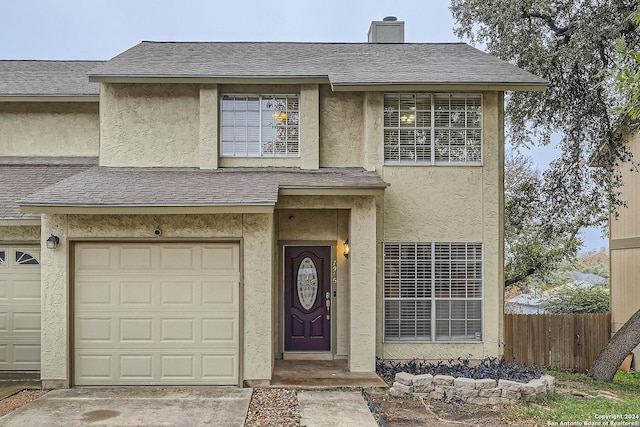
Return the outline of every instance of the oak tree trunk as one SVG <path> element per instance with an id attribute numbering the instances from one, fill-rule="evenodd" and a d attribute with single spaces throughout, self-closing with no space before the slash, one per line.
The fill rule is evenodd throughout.
<path id="1" fill-rule="evenodd" d="M 589 372 L 590 376 L 597 380 L 611 382 L 619 367 L 625 358 L 636 346 L 640 344 L 640 310 L 638 310 L 622 327 L 611 339 L 599 354 Z"/>

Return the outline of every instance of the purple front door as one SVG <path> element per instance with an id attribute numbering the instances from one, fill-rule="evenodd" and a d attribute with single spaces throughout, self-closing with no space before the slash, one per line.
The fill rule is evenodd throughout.
<path id="1" fill-rule="evenodd" d="M 330 351 L 331 341 L 330 332 L 331 328 L 330 317 L 331 289 L 331 246 L 285 246 L 285 351 Z"/>

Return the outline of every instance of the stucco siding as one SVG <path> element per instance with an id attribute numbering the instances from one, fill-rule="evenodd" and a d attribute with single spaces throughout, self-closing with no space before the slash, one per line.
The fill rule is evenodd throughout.
<path id="1" fill-rule="evenodd" d="M 320 167 L 362 167 L 362 157 L 364 124 L 363 115 L 363 105 L 364 95 L 360 92 L 332 92 L 327 84 L 320 87 Z"/>
<path id="2" fill-rule="evenodd" d="M 40 225 L 34 225 L 32 226 L 0 226 L 0 242 L 10 243 L 14 242 L 18 243 L 39 242 L 41 237 Z"/>
<path id="3" fill-rule="evenodd" d="M 483 93 L 483 166 L 382 166 L 382 178 L 391 185 L 385 191 L 383 206 L 383 232 L 382 241 L 433 242 L 479 242 L 483 244 L 483 330 L 481 342 L 445 343 L 383 343 L 383 312 L 381 259 L 378 260 L 379 294 L 377 309 L 378 313 L 378 354 L 385 358 L 400 359 L 423 357 L 430 359 L 448 359 L 462 356 L 476 358 L 499 355 L 502 332 L 503 230 L 503 176 L 504 146 L 502 120 L 502 96 L 496 92 Z"/>
<path id="4" fill-rule="evenodd" d="M 101 166 L 178 167 L 199 167 L 200 138 L 199 133 L 199 86 L 190 84 L 102 84 L 100 103 L 100 162 Z"/>
<path id="5" fill-rule="evenodd" d="M 43 250 L 42 255 L 42 346 L 43 350 L 41 375 L 46 384 L 58 387 L 69 385 L 69 339 L 71 332 L 68 309 L 72 307 L 69 290 L 70 280 L 68 266 L 73 264 L 70 255 L 70 240 L 98 241 L 106 239 L 125 241 L 133 241 L 141 239 L 171 242 L 177 239 L 209 239 L 236 240 L 242 242 L 243 254 L 243 345 L 242 349 L 244 380 L 270 380 L 272 367 L 271 295 L 272 260 L 273 214 L 165 215 L 114 215 L 48 215 L 44 214 L 41 239 L 53 233 L 60 237 L 60 246 L 55 250 Z M 155 238 L 154 229 L 163 230 L 161 239 Z"/>
<path id="6" fill-rule="evenodd" d="M 2 134 L 0 141 L 0 154 L 14 156 L 97 156 L 99 148 L 99 130 L 98 103 L 0 103 L 0 127 Z"/>

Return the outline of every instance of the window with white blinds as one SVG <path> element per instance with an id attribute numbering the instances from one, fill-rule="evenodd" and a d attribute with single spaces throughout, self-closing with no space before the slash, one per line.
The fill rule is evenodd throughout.
<path id="1" fill-rule="evenodd" d="M 480 164 L 482 159 L 482 96 L 478 94 L 395 93 L 384 95 L 384 156 L 385 164 L 424 164 L 428 165 L 445 164 Z"/>
<path id="2" fill-rule="evenodd" d="M 299 157 L 299 95 L 224 95 L 221 100 L 221 157 Z"/>
<path id="3" fill-rule="evenodd" d="M 385 341 L 465 341 L 482 339 L 482 243 L 433 243 L 411 242 L 385 242 L 383 246 L 384 302 L 384 333 Z"/>

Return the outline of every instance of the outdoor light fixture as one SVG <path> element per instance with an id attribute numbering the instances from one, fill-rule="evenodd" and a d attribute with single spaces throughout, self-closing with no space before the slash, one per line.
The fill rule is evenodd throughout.
<path id="1" fill-rule="evenodd" d="M 59 237 L 52 234 L 51 235 L 46 241 L 46 247 L 49 249 L 56 249 L 59 243 Z"/>
<path id="2" fill-rule="evenodd" d="M 347 239 L 344 243 L 344 256 L 345 258 L 349 258 L 350 249 L 349 240 Z"/>

